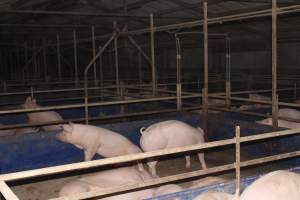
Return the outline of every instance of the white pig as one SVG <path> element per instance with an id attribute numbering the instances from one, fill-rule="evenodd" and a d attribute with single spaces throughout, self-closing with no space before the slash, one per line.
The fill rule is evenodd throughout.
<path id="1" fill-rule="evenodd" d="M 192 200 L 233 200 L 235 199 L 234 195 L 228 194 L 223 192 L 215 191 L 210 191 L 203 193 Z M 255 198 L 254 200 L 256 200 Z M 267 200 L 266 198 L 265 200 Z"/>
<path id="2" fill-rule="evenodd" d="M 195 188 L 199 188 L 206 187 L 206 186 L 218 184 L 226 182 L 227 180 L 223 178 L 219 177 L 205 177 L 207 178 L 198 179 L 200 180 L 193 181 L 192 186 L 191 185 L 190 189 Z"/>
<path id="3" fill-rule="evenodd" d="M 79 148 L 84 150 L 85 161 L 88 161 L 92 159 L 96 153 L 104 157 L 112 157 L 124 155 L 138 153 L 142 153 L 141 149 L 130 141 L 124 136 L 110 130 L 102 128 L 96 126 L 70 123 L 63 125 L 63 131 L 55 137 L 60 141 L 72 144 Z M 139 165 L 140 169 L 142 170 L 142 165 Z"/>
<path id="4" fill-rule="evenodd" d="M 184 189 L 180 186 L 175 184 L 167 184 L 169 185 L 165 185 L 161 186 L 155 190 L 154 194 L 154 198 L 155 197 L 161 196 L 174 193 L 182 191 Z M 168 200 L 179 200 L 181 199 L 174 197 L 176 198 L 169 199 L 171 198 L 168 198 Z"/>
<path id="5" fill-rule="evenodd" d="M 292 129 L 300 128 L 300 123 L 291 122 L 283 120 L 278 120 L 278 126 L 281 127 L 285 128 Z M 260 121 L 256 121 L 256 123 L 266 125 L 270 125 L 271 127 L 272 123 L 272 118 L 268 118 Z"/>
<path id="6" fill-rule="evenodd" d="M 45 111 L 43 112 L 37 112 L 27 113 L 27 115 L 29 119 L 29 124 L 44 123 L 58 121 L 64 120 L 62 118 L 57 112 L 53 111 Z M 41 107 L 37 104 L 36 99 L 30 98 L 32 97 L 27 97 L 27 98 L 24 104 L 23 105 L 24 108 L 29 109 L 38 108 Z M 43 126 L 42 128 L 46 131 L 52 131 L 60 129 L 60 126 L 58 125 L 51 125 L 47 126 Z"/>
<path id="7" fill-rule="evenodd" d="M 202 128 L 195 128 L 187 124 L 180 121 L 174 120 L 167 121 L 161 122 L 151 125 L 146 129 L 142 127 L 140 131 L 142 135 L 140 139 L 140 144 L 142 148 L 145 152 L 165 149 L 197 144 L 204 143 L 204 134 Z M 157 175 L 156 171 L 156 167 L 157 161 L 147 162 L 152 175 L 155 176 Z M 198 156 L 202 166 L 205 170 L 206 165 L 203 153 L 199 153 Z M 189 168 L 190 166 L 190 156 L 185 156 L 186 160 L 186 167 Z"/>
<path id="8" fill-rule="evenodd" d="M 272 172 L 258 179 L 245 189 L 240 198 L 240 200 L 299 200 L 300 196 L 300 175 L 289 171 L 280 170 L 278 171 Z"/>
<path id="9" fill-rule="evenodd" d="M 300 112 L 297 110 L 295 109 L 285 108 L 283 109 L 279 109 L 278 112 L 278 116 L 280 117 L 287 118 L 296 119 L 300 119 Z"/>
<path id="10" fill-rule="evenodd" d="M 141 183 L 152 178 L 146 171 L 141 172 L 134 167 L 125 167 L 111 170 L 107 170 L 83 177 L 77 180 L 68 183 L 62 187 L 59 193 L 59 196 L 66 196 L 75 195 L 79 193 L 94 191 L 96 190 L 99 191 L 111 188 L 127 185 Z M 142 190 L 134 192 L 127 193 L 99 199 L 104 200 L 141 200 L 147 198 L 151 198 L 153 195 L 154 189 L 145 189 L 147 190 Z"/>

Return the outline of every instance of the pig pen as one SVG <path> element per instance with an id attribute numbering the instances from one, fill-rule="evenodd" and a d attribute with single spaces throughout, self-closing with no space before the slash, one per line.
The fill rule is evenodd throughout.
<path id="1" fill-rule="evenodd" d="M 1 138 L 0 145 L 0 173 L 2 174 L 40 168 L 79 162 L 83 161 L 83 152 L 72 145 L 60 142 L 55 139 L 56 132 L 41 132 L 32 134 L 5 136 Z M 209 134 L 207 135 L 208 141 L 213 141 L 234 138 L 235 125 L 241 125 L 241 136 L 253 135 L 272 131 L 272 127 L 257 124 L 253 123 L 260 118 L 249 117 L 241 114 L 226 113 L 215 113 L 209 115 Z M 141 127 L 146 127 L 156 122 L 173 119 L 180 120 L 196 127 L 202 124 L 201 116 L 197 113 L 178 113 L 174 114 L 164 114 L 159 118 L 144 120 L 100 125 L 102 127 L 115 131 L 125 136 L 138 145 L 140 136 L 139 131 Z M 242 160 L 250 159 L 298 150 L 298 143 L 300 138 L 297 135 L 283 138 L 267 140 L 266 142 L 257 142 L 242 144 L 241 151 Z M 60 188 L 67 182 L 79 176 L 63 178 L 58 176 L 57 179 L 28 182 L 18 182 L 11 185 L 14 192 L 22 199 L 47 199 L 56 197 Z M 200 164 L 195 157 L 192 157 L 192 167 L 189 169 L 185 169 L 185 162 L 182 156 L 175 156 L 161 157 L 157 167 L 158 175 L 162 177 L 201 169 Z M 209 167 L 224 165 L 234 161 L 234 145 L 212 149 L 206 152 L 206 160 Z M 292 167 L 298 165 L 299 159 L 290 159 L 272 164 L 265 165 L 258 168 L 251 168 L 245 171 L 244 176 L 258 174 L 272 170 Z M 222 174 L 223 177 L 230 179 L 234 178 L 232 172 Z M 180 183 L 184 186 L 190 185 L 190 182 Z M 101 156 L 95 156 L 94 159 L 101 159 Z"/>

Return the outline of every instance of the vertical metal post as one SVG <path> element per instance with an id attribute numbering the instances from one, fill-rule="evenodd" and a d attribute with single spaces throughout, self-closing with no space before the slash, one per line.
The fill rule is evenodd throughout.
<path id="1" fill-rule="evenodd" d="M 78 66 L 77 51 L 77 41 L 76 34 L 76 30 L 73 30 L 73 39 L 74 47 L 73 45 L 74 51 L 74 77 L 76 88 L 78 85 Z"/>
<path id="2" fill-rule="evenodd" d="M 114 42 L 115 58 L 115 64 L 116 82 L 117 94 L 120 95 L 120 91 L 119 84 L 120 86 L 119 75 L 119 69 L 118 54 L 118 37 L 116 37 L 114 38 Z M 114 22 L 114 30 L 117 31 L 117 24 L 118 23 Z"/>
<path id="3" fill-rule="evenodd" d="M 92 34 L 92 47 L 93 57 L 95 57 L 96 53 L 95 37 L 95 28 L 93 25 L 91 30 Z M 95 87 L 98 85 L 97 74 L 96 66 L 97 68 L 96 61 L 93 66 L 94 76 L 94 85 Z"/>
<path id="4" fill-rule="evenodd" d="M 181 83 L 177 83 L 176 85 L 176 89 L 177 93 L 176 91 L 177 99 L 177 111 L 181 111 L 182 109 L 182 87 Z"/>
<path id="5" fill-rule="evenodd" d="M 33 44 L 33 57 L 34 55 L 33 59 L 34 73 L 34 78 L 37 78 L 37 63 L 36 56 L 37 58 L 36 49 L 36 42 L 34 39 Z"/>
<path id="6" fill-rule="evenodd" d="M 43 57 L 44 73 L 44 78 L 47 83 L 48 79 L 47 76 L 48 72 L 47 67 L 48 69 L 47 64 L 47 43 L 45 37 L 43 40 Z"/>
<path id="7" fill-rule="evenodd" d="M 99 57 L 99 71 L 100 75 L 99 73 L 100 80 L 100 84 L 102 88 L 103 87 L 103 83 L 104 85 L 103 80 L 104 76 L 103 75 L 103 65 L 102 54 L 100 54 Z M 99 46 L 99 50 L 103 47 Z"/>
<path id="8" fill-rule="evenodd" d="M 298 100 L 297 99 L 297 83 L 295 83 L 294 86 L 294 101 Z"/>
<path id="9" fill-rule="evenodd" d="M 24 47 L 24 65 L 26 65 L 28 58 L 28 46 L 27 42 L 25 42 Z M 25 74 L 25 70 L 23 68 L 23 77 L 24 81 L 26 78 Z"/>
<path id="10" fill-rule="evenodd" d="M 225 85 L 226 89 L 226 104 L 227 108 L 230 108 L 231 100 L 230 102 L 231 92 L 231 63 L 230 61 L 231 57 L 230 52 L 231 54 L 230 49 L 230 38 L 228 37 L 226 37 L 226 87 Z"/>
<path id="11" fill-rule="evenodd" d="M 62 79 L 61 68 L 61 58 L 60 45 L 60 41 L 59 34 L 57 34 L 57 59 L 58 69 L 58 73 L 59 81 L 63 80 Z"/>
<path id="12" fill-rule="evenodd" d="M 202 110 L 203 120 L 203 130 L 204 130 L 206 137 L 208 133 L 208 30 L 207 23 L 208 25 L 207 12 L 207 2 L 205 2 L 203 3 L 204 21 L 203 25 L 204 41 L 204 87 L 202 91 L 203 99 L 203 106 Z"/>
<path id="13" fill-rule="evenodd" d="M 143 82 L 142 66 L 142 55 L 140 51 L 138 54 L 138 68 L 139 78 L 139 82 L 140 88 Z"/>
<path id="14" fill-rule="evenodd" d="M 236 191 L 235 193 L 236 197 L 239 197 L 240 193 L 240 180 L 241 176 L 240 169 L 240 126 L 236 126 L 235 134 L 236 144 L 235 142 L 236 156 L 235 166 L 236 172 Z"/>
<path id="15" fill-rule="evenodd" d="M 177 64 L 177 84 L 181 83 L 181 53 L 180 40 L 177 36 L 175 39 L 176 39 L 176 46 L 177 52 L 176 50 L 177 54 L 176 56 Z"/>
<path id="16" fill-rule="evenodd" d="M 273 128 L 276 129 L 278 128 L 278 107 L 277 88 L 277 0 L 272 0 L 272 120 Z"/>
<path id="17" fill-rule="evenodd" d="M 152 75 L 152 95 L 154 96 L 156 95 L 157 87 L 156 79 L 156 74 L 155 57 L 155 46 L 154 23 L 153 14 L 150 14 L 150 28 L 151 44 L 151 59 Z"/>

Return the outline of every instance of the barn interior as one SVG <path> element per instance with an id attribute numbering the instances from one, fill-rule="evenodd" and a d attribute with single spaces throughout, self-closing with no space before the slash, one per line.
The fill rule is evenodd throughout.
<path id="1" fill-rule="evenodd" d="M 300 109 L 299 91 L 300 87 L 300 42 L 299 38 L 300 2 L 296 0 L 83 0 L 6 0 L 0 2 L 0 161 L 0 198 L 12 200 L 74 199 L 123 199 L 123 195 L 134 194 L 124 199 L 139 200 L 145 199 L 160 200 L 196 200 L 197 196 L 211 190 L 224 191 L 231 194 L 240 195 L 263 174 L 278 170 L 288 170 L 294 173 L 300 172 Z M 115 132 L 140 148 L 141 152 L 129 153 L 110 156 L 101 155 L 99 148 L 112 141 L 93 138 L 89 141 L 99 140 L 97 155 L 92 155 L 90 160 L 87 155 L 89 148 L 77 143 L 60 139 L 58 135 L 75 130 L 77 123 L 84 126 L 79 143 L 89 136 L 91 127 L 98 127 Z M 69 184 L 100 173 L 125 167 L 134 167 L 141 162 L 148 174 L 152 172 L 147 165 L 150 160 L 159 160 L 156 177 L 139 182 L 111 185 L 102 180 L 89 185 L 89 189 L 83 192 L 72 191 L 68 196 L 61 195 L 62 188 Z M 183 123 L 193 130 L 200 130 L 205 141 L 182 145 L 163 147 L 146 150 L 142 143 L 143 132 L 162 122 Z M 151 190 L 167 184 L 178 184 L 182 190 L 139 197 L 133 192 Z M 183 128 L 168 130 L 174 134 L 169 140 L 174 140 L 177 144 L 189 137 Z M 194 184 L 211 177 L 223 178 L 223 181 L 202 185 Z M 161 128 L 155 142 L 150 142 L 152 146 L 167 138 Z M 198 153 L 204 153 L 207 169 L 197 158 Z M 186 155 L 191 155 L 191 166 L 186 168 Z M 117 143 L 109 152 L 114 152 L 121 143 Z M 175 135 L 183 133 L 183 139 Z M 66 126 L 72 127 L 71 131 L 67 130 Z"/>

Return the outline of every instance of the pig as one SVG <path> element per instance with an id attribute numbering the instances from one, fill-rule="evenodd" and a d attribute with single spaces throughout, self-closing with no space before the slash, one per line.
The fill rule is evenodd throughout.
<path id="1" fill-rule="evenodd" d="M 112 157 L 130 154 L 141 153 L 141 149 L 125 137 L 117 133 L 110 130 L 90 125 L 87 125 L 70 123 L 68 124 L 62 125 L 63 131 L 55 136 L 60 141 L 67 143 L 73 144 L 78 148 L 84 150 L 84 160 L 89 161 L 93 158 L 96 153 L 104 157 Z M 140 170 L 143 170 L 142 164 L 139 164 Z"/>
<path id="2" fill-rule="evenodd" d="M 88 175 L 78 179 L 79 180 L 72 181 L 63 186 L 59 192 L 59 196 L 68 196 L 80 193 L 94 191 L 99 191 L 107 189 L 126 185 L 135 184 L 141 183 L 147 180 L 152 179 L 151 175 L 145 171 L 141 172 L 135 167 L 125 167 L 111 170 L 107 170 L 93 174 L 94 175 Z M 155 189 L 146 189 L 144 190 L 136 191 L 108 197 L 104 198 L 98 198 L 104 200 L 139 200 L 152 197 Z"/>
<path id="3" fill-rule="evenodd" d="M 271 98 L 270 97 L 258 94 L 249 94 L 248 97 L 249 95 L 249 99 L 256 100 L 267 101 L 271 101 Z"/>
<path id="4" fill-rule="evenodd" d="M 152 196 L 156 197 L 165 195 L 174 193 L 182 191 L 184 189 L 180 186 L 175 184 L 167 184 L 169 185 L 165 185 L 158 188 L 154 191 L 154 195 Z M 178 198 L 168 198 L 168 200 L 181 200 Z"/>
<path id="5" fill-rule="evenodd" d="M 0 130 L 0 136 L 4 136 L 17 134 L 21 134 L 34 133 L 39 131 L 39 129 L 37 128 L 27 127 L 23 127 L 25 128 L 19 128 L 4 130 Z M 4 125 L 0 125 L 0 127 L 2 126 Z"/>
<path id="6" fill-rule="evenodd" d="M 249 186 L 245 189 L 240 198 L 240 200 L 299 200 L 300 196 L 300 176 L 299 174 L 283 170 L 278 170 L 280 171 L 275 171 L 263 176 L 254 182 Z"/>
<path id="7" fill-rule="evenodd" d="M 140 146 L 145 152 L 165 149 L 185 146 L 204 143 L 204 134 L 202 128 L 194 128 L 187 124 L 180 121 L 174 120 L 170 120 L 168 121 L 160 122 L 152 125 L 146 129 L 144 127 L 140 129 L 142 135 L 140 139 Z M 147 163 L 151 172 L 152 176 L 157 176 L 156 167 L 157 161 L 152 161 Z M 207 168 L 203 153 L 199 153 L 198 156 L 201 163 L 203 169 Z M 190 156 L 185 156 L 186 160 L 186 168 L 190 168 Z"/>
<path id="8" fill-rule="evenodd" d="M 193 181 L 192 186 L 191 185 L 190 189 L 196 188 L 199 188 L 206 187 L 206 186 L 218 184 L 226 182 L 227 180 L 223 178 L 219 177 L 205 177 L 207 178 L 198 179 L 200 180 Z"/>
<path id="9" fill-rule="evenodd" d="M 286 108 L 282 109 L 279 109 L 278 112 L 278 116 L 280 117 L 294 119 L 300 119 L 300 112 L 297 110 L 295 109 Z"/>
<path id="10" fill-rule="evenodd" d="M 256 104 L 248 105 L 243 105 L 239 107 L 239 110 L 246 110 L 257 109 L 269 107 L 271 106 L 267 105 L 263 105 L 255 103 Z M 257 94 L 249 94 L 248 97 L 249 99 L 254 100 L 269 101 L 271 101 L 271 98 L 263 95 Z"/>
<path id="11" fill-rule="evenodd" d="M 205 192 L 193 199 L 194 200 L 234 200 L 235 198 L 235 196 L 227 193 L 216 191 L 207 191 L 209 192 Z"/>
<path id="12" fill-rule="evenodd" d="M 64 120 L 62 118 L 57 112 L 53 111 L 46 111 L 44 112 L 37 112 L 27 113 L 28 118 L 29 120 L 29 124 L 44 123 L 58 121 Z M 40 106 L 37 104 L 36 99 L 33 98 L 29 96 L 23 105 L 24 108 L 29 109 L 39 108 Z M 50 125 L 48 126 L 43 126 L 42 129 L 44 129 L 46 131 L 53 131 L 61 129 L 59 125 Z"/>
<path id="13" fill-rule="evenodd" d="M 278 126 L 284 128 L 293 129 L 300 128 L 300 123 L 291 122 L 282 120 L 278 120 Z M 260 121 L 256 121 L 256 123 L 266 125 L 270 125 L 271 127 L 272 123 L 272 118 L 268 118 Z"/>

